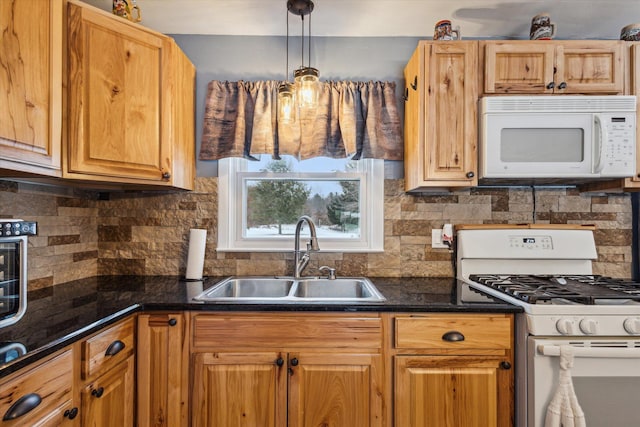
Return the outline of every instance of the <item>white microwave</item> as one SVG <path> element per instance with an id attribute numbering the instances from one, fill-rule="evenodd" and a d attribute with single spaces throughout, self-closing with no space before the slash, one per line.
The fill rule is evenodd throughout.
<path id="1" fill-rule="evenodd" d="M 630 177 L 636 173 L 636 96 L 499 96 L 485 97 L 480 100 L 479 117 L 480 134 L 479 179 L 545 179 L 550 180 L 615 178 Z"/>

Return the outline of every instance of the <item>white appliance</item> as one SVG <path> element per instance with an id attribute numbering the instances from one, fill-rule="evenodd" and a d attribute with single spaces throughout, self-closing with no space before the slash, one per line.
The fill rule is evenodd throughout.
<path id="1" fill-rule="evenodd" d="M 481 98 L 479 111 L 480 141 L 480 179 L 534 179 L 543 180 L 577 178 L 582 180 L 591 179 L 629 177 L 635 174 L 636 118 L 636 96 L 604 96 L 495 96 Z"/>
<path id="2" fill-rule="evenodd" d="M 570 346 L 574 354 L 574 363 L 571 373 L 576 396 L 585 416 L 587 427 L 626 427 L 638 424 L 638 407 L 640 403 L 640 284 L 628 280 L 592 275 L 592 262 L 597 256 L 592 227 L 528 225 L 486 227 L 462 226 L 457 231 L 457 277 L 472 287 L 523 308 L 524 312 L 516 316 L 516 426 L 521 427 L 543 427 L 548 406 L 557 388 L 560 374 L 559 354 L 561 346 Z"/>

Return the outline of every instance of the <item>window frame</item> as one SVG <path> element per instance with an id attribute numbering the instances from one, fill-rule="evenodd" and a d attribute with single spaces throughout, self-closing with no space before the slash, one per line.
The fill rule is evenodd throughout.
<path id="1" fill-rule="evenodd" d="M 324 180 L 340 180 L 358 178 L 360 182 L 360 239 L 317 237 L 321 252 L 383 252 L 384 248 L 384 161 L 377 159 L 358 160 L 356 170 L 352 172 L 337 172 L 317 173 L 296 172 L 288 173 L 250 172 L 246 170 L 247 160 L 239 158 L 226 158 L 218 161 L 218 234 L 217 252 L 288 252 L 294 249 L 294 236 L 250 238 L 242 236 L 246 217 L 246 190 L 245 181 L 272 176 L 279 178 L 294 178 Z M 308 231 L 305 226 L 301 236 L 309 236 Z"/>

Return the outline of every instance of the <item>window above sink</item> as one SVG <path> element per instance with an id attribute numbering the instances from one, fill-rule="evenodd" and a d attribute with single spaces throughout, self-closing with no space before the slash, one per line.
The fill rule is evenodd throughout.
<path id="1" fill-rule="evenodd" d="M 218 201 L 218 251 L 290 251 L 293 246 L 295 225 L 298 217 L 303 214 L 312 217 L 318 229 L 318 237 L 323 251 L 352 252 L 383 252 L 384 230 L 384 161 L 371 159 L 358 160 L 321 158 L 298 161 L 290 156 L 284 156 L 282 161 L 273 161 L 270 156 L 261 156 L 259 161 L 233 158 L 219 160 Z M 287 214 L 291 215 L 291 221 L 287 221 Z"/>

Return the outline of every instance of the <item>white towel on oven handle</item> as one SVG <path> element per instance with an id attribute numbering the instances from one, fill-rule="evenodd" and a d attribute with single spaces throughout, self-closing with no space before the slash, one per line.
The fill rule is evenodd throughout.
<path id="1" fill-rule="evenodd" d="M 572 346 L 564 345 L 560 347 L 560 355 L 559 360 L 560 366 L 559 383 L 555 394 L 549 404 L 547 410 L 545 422 L 545 427 L 586 427 L 586 423 L 584 413 L 581 408 L 574 390 L 571 374 L 574 359 Z"/>

